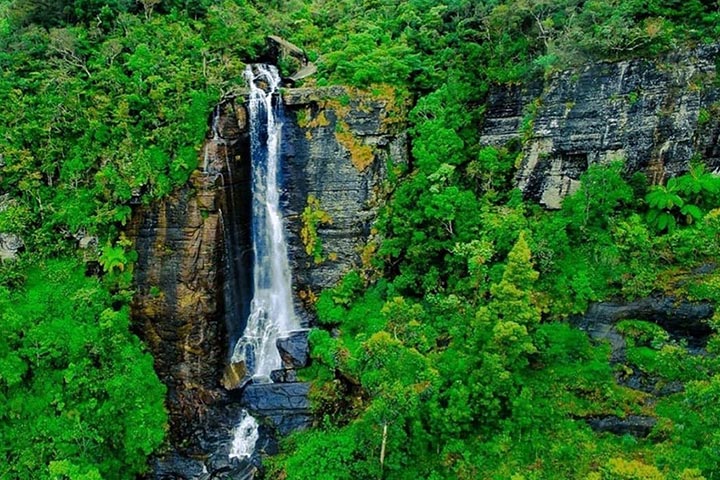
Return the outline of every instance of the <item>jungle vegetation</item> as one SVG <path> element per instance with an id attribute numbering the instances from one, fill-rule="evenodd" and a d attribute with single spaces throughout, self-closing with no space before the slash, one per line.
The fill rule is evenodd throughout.
<path id="1" fill-rule="evenodd" d="M 303 47 L 320 70 L 306 85 L 344 84 L 372 91 L 380 80 L 411 100 L 412 166 L 392 172 L 389 198 L 376 225 L 375 256 L 317 299 L 318 327 L 311 333 L 313 364 L 303 375 L 312 381 L 318 426 L 286 439 L 280 455 L 268 461 L 268 478 L 387 479 L 499 478 L 682 479 L 720 478 L 720 384 L 717 336 L 710 337 L 706 355 L 692 355 L 658 326 L 638 321 L 622 325 L 629 346 L 627 365 L 609 365 L 609 346 L 595 344 L 566 321 L 569 314 L 584 312 L 590 302 L 616 297 L 635 299 L 660 290 L 693 300 L 720 301 L 720 274 L 689 275 L 698 266 L 718 263 L 720 232 L 720 180 L 705 170 L 700 157 L 686 174 L 660 185 L 624 171 L 622 163 L 592 167 L 583 175 L 581 188 L 552 213 L 522 199 L 512 181 L 521 144 L 479 148 L 477 127 L 489 87 L 495 84 L 524 82 L 590 61 L 646 57 L 719 39 L 720 7 L 713 1 L 519 0 L 0 0 L 0 232 L 19 234 L 26 247 L 17 260 L 0 263 L 0 479 L 125 479 L 144 471 L 146 456 L 161 445 L 165 433 L 164 389 L 152 371 L 152 361 L 128 326 L 134 252 L 121 233 L 135 204 L 155 201 L 186 182 L 196 166 L 213 104 L 242 86 L 242 68 L 264 53 L 266 34 L 278 34 Z M 581 418 L 602 414 L 655 416 L 659 421 L 647 439 L 594 433 Z M 682 382 L 683 390 L 656 400 L 617 384 L 618 369 L 639 369 L 665 383 Z M 100 277 L 86 276 L 78 238 L 97 236 Z M 379 457 L 385 427 L 387 453 L 381 465 Z"/>

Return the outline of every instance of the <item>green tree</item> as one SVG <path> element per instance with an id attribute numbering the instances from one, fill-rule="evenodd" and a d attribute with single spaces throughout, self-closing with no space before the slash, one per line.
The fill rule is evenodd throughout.
<path id="1" fill-rule="evenodd" d="M 146 469 L 146 457 L 162 442 L 165 432 L 166 416 L 163 405 L 165 389 L 153 371 L 153 361 L 130 332 L 128 307 L 113 308 L 114 298 L 93 278 L 85 278 L 83 266 L 71 261 L 47 261 L 29 270 L 24 289 L 13 293 L 0 286 L 0 398 L 4 406 L 0 413 L 0 464 L 0 477 L 22 479 L 81 478 L 131 479 Z"/>

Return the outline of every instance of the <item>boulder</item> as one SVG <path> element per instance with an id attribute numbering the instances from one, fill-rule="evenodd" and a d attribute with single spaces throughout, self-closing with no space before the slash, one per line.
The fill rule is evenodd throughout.
<path id="1" fill-rule="evenodd" d="M 241 389 L 251 380 L 251 376 L 249 375 L 244 361 L 239 362 L 233 362 L 227 365 L 224 371 L 221 382 L 223 387 L 227 390 Z"/>
<path id="2" fill-rule="evenodd" d="M 311 384 L 298 382 L 296 383 L 287 383 L 251 384 L 244 390 L 241 401 L 244 406 L 250 410 L 262 413 L 269 411 L 310 411 L 310 406 L 308 395 Z"/>
<path id="3" fill-rule="evenodd" d="M 251 384 L 245 389 L 241 398 L 241 404 L 254 413 L 268 419 L 280 435 L 286 435 L 294 431 L 301 430 L 309 427 L 312 423 L 312 418 L 308 396 L 310 387 L 310 383 L 301 383 L 285 383 Z"/>
<path id="4" fill-rule="evenodd" d="M 285 369 L 300 368 L 307 366 L 309 359 L 308 330 L 301 330 L 292 332 L 286 336 L 277 339 L 276 344 L 282 360 Z"/>

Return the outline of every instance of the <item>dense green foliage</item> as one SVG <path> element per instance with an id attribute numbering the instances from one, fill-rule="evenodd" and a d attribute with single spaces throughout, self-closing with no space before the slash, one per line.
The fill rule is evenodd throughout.
<path id="1" fill-rule="evenodd" d="M 383 467 L 385 478 L 704 478 L 716 477 L 714 413 L 704 401 L 713 402 L 719 364 L 712 339 L 708 356 L 692 355 L 655 323 L 624 321 L 617 326 L 628 342 L 626 363 L 611 366 L 608 346 L 592 346 L 585 334 L 560 321 L 566 312 L 583 312 L 589 302 L 615 296 L 634 297 L 667 287 L 682 295 L 676 276 L 667 284 L 668 268 L 684 270 L 718 258 L 718 210 L 707 212 L 698 221 L 663 235 L 645 221 L 644 187 L 635 191 L 620 175 L 620 163 L 592 168 L 582 178 L 582 188 L 566 200 L 561 211 L 550 213 L 523 206 L 513 195 L 499 203 L 494 192 L 467 191 L 468 209 L 481 212 L 482 220 L 446 228 L 439 219 L 437 229 L 415 227 L 398 243 L 392 229 L 380 250 L 397 272 L 364 291 L 361 276 L 351 273 L 339 287 L 321 294 L 317 306 L 321 321 L 342 331 L 336 339 L 319 330 L 312 337 L 315 366 L 308 374 L 317 380 L 316 407 L 324 419 L 323 434 L 300 435 L 289 443 L 296 452 L 281 463 L 290 478 L 305 478 L 317 471 L 324 478 L 375 478 Z M 648 440 L 594 434 L 581 418 L 604 415 L 650 414 L 662 419 Z M 429 188 L 413 190 L 414 202 L 398 196 L 415 181 L 423 181 L 419 172 L 401 184 L 388 208 L 385 228 L 397 228 L 409 219 L 432 221 L 436 211 L 414 208 L 440 193 Z M 653 378 L 658 388 L 673 382 L 688 382 L 686 391 L 666 397 L 654 407 L 647 394 L 617 385 L 616 377 L 631 374 L 634 369 Z M 716 301 L 715 276 L 699 280 L 696 297 Z M 379 456 L 384 425 L 389 425 L 386 462 L 381 468 Z M 436 259 L 412 252 L 423 248 L 426 253 L 438 252 Z M 348 467 L 358 470 L 346 477 L 342 474 Z M 413 238 L 412 231 L 427 233 L 421 238 Z M 677 179 L 687 183 L 693 172 Z M 445 222 L 456 220 L 447 210 Z M 347 404 L 348 391 L 356 400 Z"/>
<path id="2" fill-rule="evenodd" d="M 72 261 L 46 261 L 30 269 L 24 287 L 14 292 L 0 286 L 0 402 L 4 406 L 0 413 L 0 478 L 39 479 L 51 478 L 92 479 L 110 479 L 131 478 L 144 470 L 146 456 L 163 441 L 166 417 L 162 405 L 165 388 L 152 373 L 152 358 L 144 352 L 137 338 L 129 333 L 129 308 L 113 308 L 115 300 L 97 279 L 85 277 L 83 267 Z"/>
<path id="3" fill-rule="evenodd" d="M 658 327 L 620 326 L 625 335 L 637 334 L 625 364 L 610 365 L 608 346 L 590 344 L 586 335 L 563 322 L 568 314 L 583 312 L 590 302 L 618 296 L 632 299 L 667 289 L 678 295 L 694 295 L 677 277 L 702 263 L 718 261 L 717 180 L 697 164 L 689 173 L 664 185 L 649 186 L 643 175 L 628 178 L 621 162 L 591 168 L 583 175 L 580 190 L 565 200 L 561 211 L 548 212 L 524 203 L 512 186 L 515 159 L 522 145 L 510 144 L 501 149 L 477 147 L 475 124 L 482 115 L 482 99 L 490 83 L 516 81 L 589 59 L 615 59 L 635 55 L 651 55 L 686 42 L 717 38 L 718 8 L 696 2 L 464 2 L 357 2 L 289 2 L 285 12 L 295 19 L 293 26 L 282 31 L 285 19 L 280 13 L 269 18 L 286 36 L 321 51 L 319 83 L 339 80 L 361 86 L 378 77 L 415 93 L 418 99 L 411 114 L 413 167 L 393 188 L 392 197 L 376 226 L 381 235 L 374 263 L 318 298 L 317 309 L 322 328 L 312 333 L 314 365 L 306 374 L 313 379 L 319 430 L 289 439 L 286 455 L 271 463 L 289 479 L 315 478 L 471 478 L 716 478 L 720 465 L 712 452 L 717 430 L 697 431 L 705 417 L 699 398 L 712 402 L 718 367 L 714 351 L 703 357 L 692 356 Z M 649 414 L 661 419 L 647 440 L 593 433 L 582 419 L 591 416 Z M 615 378 L 636 368 L 660 384 L 688 382 L 686 390 L 652 405 L 647 394 L 618 385 Z M 715 277 L 694 284 L 695 299 L 718 300 L 712 288 L 702 288 Z M 386 455 L 382 464 L 379 456 L 384 442 Z"/>
<path id="4" fill-rule="evenodd" d="M 715 1 L 395 0 L 197 0 L 0 0 L 0 231 L 20 234 L 27 248 L 19 263 L 0 265 L 0 415 L 0 478 L 132 478 L 163 437 L 162 389 L 136 339 L 127 329 L 128 282 L 135 253 L 118 233 L 129 218 L 132 203 L 155 201 L 186 181 L 196 168 L 211 106 L 240 85 L 243 65 L 263 55 L 265 34 L 279 34 L 305 48 L 320 70 L 307 84 L 342 83 L 365 88 L 381 81 L 411 95 L 412 168 L 393 173 L 392 196 L 376 226 L 379 232 L 376 258 L 317 299 L 320 328 L 312 331 L 314 403 L 320 422 L 316 429 L 287 439 L 283 455 L 272 460 L 268 476 L 292 479 L 588 478 L 592 479 L 719 478 L 720 379 L 717 372 L 717 338 L 711 337 L 707 356 L 692 355 L 659 327 L 632 320 L 617 326 L 628 342 L 627 364 L 610 366 L 608 345 L 595 345 L 564 321 L 567 315 L 584 311 L 590 302 L 617 296 L 636 298 L 662 289 L 697 300 L 720 301 L 720 274 L 682 277 L 700 264 L 717 263 L 720 244 L 719 182 L 698 163 L 686 175 L 652 187 L 642 175 L 629 178 L 620 163 L 589 168 L 578 191 L 555 213 L 524 202 L 511 185 L 520 144 L 480 148 L 476 136 L 485 93 L 494 82 L 517 82 L 583 62 L 650 55 L 719 37 L 720 11 Z M 649 439 L 594 434 L 581 419 L 593 415 L 651 414 L 660 420 Z M 685 382 L 685 390 L 652 403 L 645 394 L 619 386 L 615 378 L 636 368 L 661 384 Z M 77 237 L 98 235 L 97 259 L 105 271 L 103 283 L 85 277 L 73 259 Z M 322 245 L 308 233 L 309 252 L 322 261 Z M 308 208 L 306 224 L 329 221 Z M 521 134 L 531 131 L 532 115 L 527 115 Z"/>
<path id="5" fill-rule="evenodd" d="M 63 24 L 48 30 L 33 24 L 23 28 L 10 26 L 0 41 L 0 95 L 4 106 L 0 121 L 4 128 L 0 146 L 0 156 L 3 160 L 0 188 L 14 199 L 0 215 L 0 231 L 21 233 L 31 251 L 55 251 L 79 233 L 98 234 L 104 239 L 116 235 L 114 226 L 125 224 L 130 214 L 129 200 L 147 201 L 168 194 L 173 187 L 183 184 L 198 164 L 198 151 L 204 138 L 209 110 L 219 97 L 241 82 L 242 58 L 255 55 L 264 38 L 254 33 L 253 15 L 258 16 L 250 7 L 231 3 L 211 6 L 202 24 L 178 12 L 169 15 L 141 16 L 107 10 L 105 5 L 97 17 L 93 10 L 86 25 Z M 75 11 L 84 11 L 76 1 Z"/>

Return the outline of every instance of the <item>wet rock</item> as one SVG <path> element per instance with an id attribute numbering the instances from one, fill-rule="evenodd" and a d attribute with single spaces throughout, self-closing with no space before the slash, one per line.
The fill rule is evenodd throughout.
<path id="1" fill-rule="evenodd" d="M 710 80 L 716 76 L 716 58 L 720 49 L 720 43 L 671 54 L 653 61 L 639 59 L 612 63 L 599 62 L 556 74 L 545 81 L 522 86 L 496 87 L 490 94 L 480 139 L 482 145 L 502 146 L 509 142 L 524 141 L 521 165 L 515 180 L 527 198 L 535 200 L 549 208 L 559 208 L 564 197 L 578 188 L 580 175 L 592 164 L 624 159 L 627 172 L 643 171 L 655 182 L 686 172 L 692 157 L 698 153 L 707 164 L 709 172 L 720 168 L 720 146 L 716 140 L 720 132 L 720 118 L 714 118 L 709 122 L 697 122 L 701 111 L 710 109 L 720 98 L 720 88 Z M 531 126 L 520 132 L 522 124 Z"/>
<path id="2" fill-rule="evenodd" d="M 150 478 L 161 480 L 208 480 L 213 479 L 252 480 L 262 473 L 261 455 L 276 454 L 278 450 L 277 443 L 273 437 L 274 429 L 261 424 L 258 429 L 258 439 L 255 445 L 255 451 L 250 457 L 230 458 L 234 436 L 234 428 L 246 415 L 239 404 L 228 403 L 212 409 L 201 425 L 197 425 L 194 434 L 201 440 L 195 449 L 175 450 L 153 461 L 153 473 Z"/>
<path id="3" fill-rule="evenodd" d="M 309 330 L 290 332 L 286 337 L 278 338 L 276 344 L 282 360 L 284 368 L 288 369 L 297 368 L 301 368 L 307 366 L 309 358 L 309 353 L 308 336 Z"/>
<path id="4" fill-rule="evenodd" d="M 208 478 L 209 475 L 205 466 L 202 461 L 183 456 L 177 452 L 173 452 L 163 458 L 156 458 L 153 462 L 153 474 L 152 478 L 156 480 L 191 480 Z"/>
<path id="5" fill-rule="evenodd" d="M 310 383 L 270 383 L 268 384 L 253 384 L 246 387 L 241 399 L 241 403 L 252 412 L 268 419 L 274 426 L 280 435 L 286 435 L 294 431 L 301 430 L 309 427 L 312 423 L 312 418 L 308 396 Z"/>
<path id="6" fill-rule="evenodd" d="M 248 386 L 244 391 L 242 397 L 242 402 L 245 407 L 251 410 L 262 413 L 268 411 L 280 410 L 295 411 L 303 410 L 308 412 L 310 408 L 308 397 L 310 383 L 299 383 L 280 384 L 276 383 L 262 384 L 253 384 Z"/>
<path id="7" fill-rule="evenodd" d="M 208 469 L 212 474 L 211 478 L 216 479 L 247 480 L 253 480 L 259 471 L 259 458 L 245 458 L 241 459 L 235 458 L 231 458 L 223 453 L 217 452 L 210 457 L 207 463 Z"/>
<path id="8" fill-rule="evenodd" d="M 244 362 L 233 362 L 226 366 L 223 375 L 222 381 L 222 386 L 227 390 L 240 389 L 244 387 L 251 379 Z"/>
<path id="9" fill-rule="evenodd" d="M 594 430 L 598 432 L 608 432 L 617 435 L 624 435 L 628 434 L 640 438 L 645 438 L 650 434 L 657 422 L 655 418 L 646 416 L 634 415 L 629 415 L 625 418 L 609 415 L 607 416 L 593 417 L 585 419 L 586 423 Z"/>
<path id="10" fill-rule="evenodd" d="M 293 432 L 305 430 L 313 425 L 313 418 L 310 412 L 282 412 L 274 413 L 272 412 L 267 414 L 267 418 L 273 423 L 279 435 L 286 436 Z"/>
<path id="11" fill-rule="evenodd" d="M 637 368 L 633 366 L 632 371 L 629 375 L 625 372 L 620 372 L 617 377 L 618 383 L 624 386 L 650 394 L 656 397 L 662 397 L 684 391 L 684 385 L 680 382 L 667 382 L 656 376 L 649 375 Z"/>
<path id="12" fill-rule="evenodd" d="M 297 376 L 296 370 L 292 369 L 279 369 L 272 371 L 270 377 L 273 382 L 278 383 L 289 383 L 298 381 Z"/>

